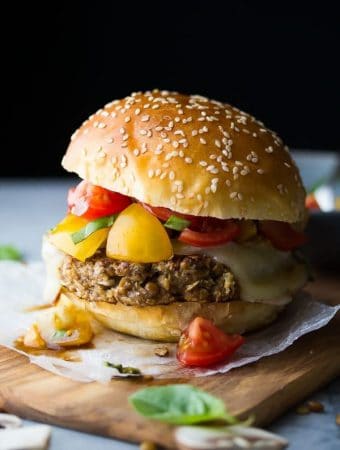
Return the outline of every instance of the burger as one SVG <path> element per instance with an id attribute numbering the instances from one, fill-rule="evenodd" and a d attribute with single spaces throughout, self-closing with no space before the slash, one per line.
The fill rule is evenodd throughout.
<path id="1" fill-rule="evenodd" d="M 75 173 L 83 180 L 68 192 L 68 215 L 44 237 L 43 254 L 47 267 L 46 299 L 53 300 L 57 294 L 90 314 L 107 327 L 113 330 L 146 339 L 173 342 L 178 341 L 182 332 L 195 317 L 208 319 L 224 332 L 241 334 L 263 327 L 272 322 L 305 284 L 308 272 L 295 251 L 305 242 L 303 230 L 306 221 L 305 192 L 298 170 L 287 148 L 276 134 L 250 115 L 228 104 L 195 95 L 190 96 L 166 91 L 153 90 L 110 102 L 89 117 L 73 135 L 61 165 L 68 171 Z"/>

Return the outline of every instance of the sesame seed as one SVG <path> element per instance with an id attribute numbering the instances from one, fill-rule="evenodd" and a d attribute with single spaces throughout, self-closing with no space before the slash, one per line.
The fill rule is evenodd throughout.
<path id="1" fill-rule="evenodd" d="M 175 119 L 175 122 L 179 123 L 177 122 L 180 122 L 181 119 L 179 117 L 175 117 L 174 121 Z"/>
<path id="2" fill-rule="evenodd" d="M 239 200 L 242 200 L 243 197 L 241 193 L 238 193 L 237 196 Z"/>
<path id="3" fill-rule="evenodd" d="M 137 148 L 133 150 L 133 152 L 135 156 L 139 156 L 140 152 L 138 148 Z"/>
<path id="4" fill-rule="evenodd" d="M 119 131 L 121 134 L 125 134 L 126 132 L 125 128 L 123 127 L 122 126 L 119 130 Z"/>
<path id="5" fill-rule="evenodd" d="M 141 109 L 140 108 L 136 108 L 135 113 L 135 115 L 139 115 L 141 111 Z"/>
<path id="6" fill-rule="evenodd" d="M 170 180 L 174 180 L 175 179 L 175 175 L 174 171 L 170 171 L 169 174 L 169 178 Z"/>
<path id="7" fill-rule="evenodd" d="M 145 136 L 146 134 L 147 136 L 147 131 L 143 129 L 139 130 L 139 132 L 140 134 Z"/>
<path id="8" fill-rule="evenodd" d="M 209 194 L 211 190 L 210 186 L 208 187 L 206 187 L 205 190 L 205 194 Z"/>
<path id="9" fill-rule="evenodd" d="M 195 136 L 199 133 L 198 132 L 195 128 L 194 130 L 192 130 L 191 134 L 193 135 L 191 136 Z"/>
<path id="10" fill-rule="evenodd" d="M 200 138 L 200 143 L 205 145 L 207 143 L 205 139 L 201 137 Z"/>
<path id="11" fill-rule="evenodd" d="M 228 178 L 225 182 L 225 183 L 229 188 L 231 186 L 231 182 Z"/>
<path id="12" fill-rule="evenodd" d="M 187 164 L 191 164 L 193 162 L 192 158 L 188 157 L 184 157 L 186 158 L 184 159 Z"/>
<path id="13" fill-rule="evenodd" d="M 207 166 L 208 165 L 206 161 L 200 161 L 199 164 L 203 167 Z"/>
<path id="14" fill-rule="evenodd" d="M 154 176 L 154 170 L 153 169 L 149 169 L 148 172 L 148 177 L 151 178 Z"/>
<path id="15" fill-rule="evenodd" d="M 125 155 L 122 155 L 121 157 L 121 161 L 120 165 L 123 169 L 124 168 L 127 166 L 127 159 Z"/>
<path id="16" fill-rule="evenodd" d="M 185 132 L 184 134 L 183 130 L 177 130 L 173 133 L 176 135 L 180 135 L 185 136 Z"/>
<path id="17" fill-rule="evenodd" d="M 220 140 L 216 139 L 215 142 L 215 146 L 219 148 L 221 148 L 221 144 Z"/>
<path id="18" fill-rule="evenodd" d="M 265 148 L 265 152 L 270 153 L 274 152 L 273 151 L 273 147 L 271 146 L 267 146 L 269 147 Z"/>
<path id="19" fill-rule="evenodd" d="M 160 175 L 160 179 L 162 180 L 166 177 L 167 173 L 165 172 L 164 172 Z"/>
<path id="20" fill-rule="evenodd" d="M 117 114 L 114 110 L 112 113 L 111 111 L 111 116 L 112 118 L 116 118 L 117 116 Z"/>
<path id="21" fill-rule="evenodd" d="M 149 115 L 144 115 L 141 117 L 141 121 L 144 122 L 145 122 L 149 121 L 150 117 Z"/>
<path id="22" fill-rule="evenodd" d="M 230 194 L 230 198 L 233 199 L 237 197 L 238 193 L 234 191 L 235 192 L 231 192 Z"/>
<path id="23" fill-rule="evenodd" d="M 108 138 L 106 141 L 107 143 L 112 144 L 114 142 L 114 138 L 110 137 L 112 138 Z"/>
<path id="24" fill-rule="evenodd" d="M 124 141 L 128 140 L 129 136 L 126 132 L 122 137 L 123 142 Z"/>
<path id="25" fill-rule="evenodd" d="M 291 168 L 291 165 L 289 163 L 285 162 L 284 161 L 284 165 L 288 168 Z"/>
<path id="26" fill-rule="evenodd" d="M 178 141 L 174 140 L 173 142 L 172 140 L 172 145 L 174 148 L 178 148 L 179 144 Z"/>
<path id="27" fill-rule="evenodd" d="M 259 174 L 263 174 L 264 172 L 264 170 L 260 168 L 258 169 L 257 170 L 258 175 Z"/>
<path id="28" fill-rule="evenodd" d="M 155 126 L 155 131 L 162 131 L 163 129 L 163 127 L 161 126 L 157 126 L 156 128 Z"/>
<path id="29" fill-rule="evenodd" d="M 125 123 L 127 123 L 131 121 L 131 117 L 130 116 L 126 116 L 128 117 L 125 117 L 124 121 L 125 119 Z"/>

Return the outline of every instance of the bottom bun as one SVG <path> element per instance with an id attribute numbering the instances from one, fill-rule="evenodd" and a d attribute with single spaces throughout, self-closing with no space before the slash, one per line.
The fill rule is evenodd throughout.
<path id="1" fill-rule="evenodd" d="M 258 329 L 274 321 L 283 307 L 278 305 L 240 301 L 235 301 L 224 303 L 177 302 L 168 305 L 148 306 L 128 306 L 119 303 L 115 304 L 104 302 L 91 302 L 85 301 L 64 289 L 60 297 L 65 296 L 80 308 L 85 309 L 93 315 L 97 320 L 108 328 L 116 331 L 146 339 L 170 342 L 178 342 L 182 330 L 186 328 L 193 318 L 200 316 L 213 321 L 216 326 L 228 333 L 236 333 L 241 334 Z"/>

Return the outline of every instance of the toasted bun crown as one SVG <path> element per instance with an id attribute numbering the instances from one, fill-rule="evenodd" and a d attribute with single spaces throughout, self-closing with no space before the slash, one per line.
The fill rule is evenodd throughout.
<path id="1" fill-rule="evenodd" d="M 198 96 L 190 96 L 156 90 L 145 93 L 135 93 L 124 99 L 111 102 L 91 116 L 74 134 L 62 163 L 64 168 L 97 185 L 130 196 L 154 206 L 163 206 L 182 213 L 223 218 L 275 220 L 290 222 L 299 222 L 305 214 L 305 193 L 298 171 L 288 151 L 278 136 L 253 117 L 230 105 Z"/>

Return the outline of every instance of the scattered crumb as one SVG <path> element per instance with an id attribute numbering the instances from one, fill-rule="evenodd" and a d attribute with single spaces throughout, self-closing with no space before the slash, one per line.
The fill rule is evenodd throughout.
<path id="1" fill-rule="evenodd" d="M 315 412 L 317 413 L 324 412 L 324 406 L 321 402 L 313 400 L 311 400 L 307 402 L 307 406 L 310 412 Z"/>
<path id="2" fill-rule="evenodd" d="M 159 346 L 161 347 L 156 347 L 154 350 L 154 354 L 161 357 L 168 356 L 169 353 L 169 349 L 165 346 Z"/>
<path id="3" fill-rule="evenodd" d="M 340 414 L 339 412 L 336 416 L 336 423 L 339 427 L 340 425 Z"/>
<path id="4" fill-rule="evenodd" d="M 140 444 L 140 450 L 156 450 L 157 448 L 155 443 L 149 441 L 145 441 Z"/>
<path id="5" fill-rule="evenodd" d="M 324 406 L 321 402 L 314 400 L 310 400 L 305 403 L 301 405 L 298 406 L 295 411 L 297 414 L 302 415 L 308 414 L 312 412 L 315 413 L 319 413 L 324 412 Z"/>
<path id="6" fill-rule="evenodd" d="M 143 381 L 151 381 L 155 378 L 151 375 L 144 375 L 143 377 Z"/>
<path id="7" fill-rule="evenodd" d="M 305 415 L 310 413 L 310 412 L 309 408 L 305 405 L 301 405 L 296 408 L 295 412 L 300 415 Z"/>

